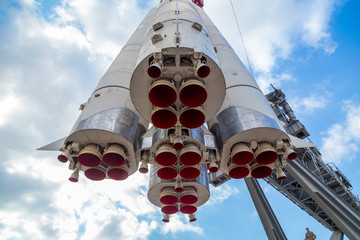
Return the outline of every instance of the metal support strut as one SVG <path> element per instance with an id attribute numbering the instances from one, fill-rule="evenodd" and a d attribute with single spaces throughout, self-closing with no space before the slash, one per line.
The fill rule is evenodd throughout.
<path id="1" fill-rule="evenodd" d="M 280 225 L 268 201 L 257 180 L 253 178 L 245 178 L 245 181 L 253 201 L 261 221 L 265 231 L 269 240 L 288 240 Z"/>
<path id="2" fill-rule="evenodd" d="M 298 161 L 294 160 L 288 162 L 287 168 L 286 168 L 293 178 L 296 179 L 305 190 L 316 202 L 328 216 L 329 216 L 339 229 L 342 232 L 351 240 L 356 240 L 360 239 L 360 215 L 350 206 L 345 202 L 335 193 L 331 190 L 322 182 L 316 177 L 303 165 Z"/>

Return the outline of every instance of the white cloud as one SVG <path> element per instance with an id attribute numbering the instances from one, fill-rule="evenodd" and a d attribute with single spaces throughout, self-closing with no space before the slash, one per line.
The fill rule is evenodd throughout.
<path id="1" fill-rule="evenodd" d="M 252 211 L 251 216 L 251 218 L 255 219 L 259 218 L 259 216 L 257 210 L 253 210 L 255 211 Z"/>
<path id="2" fill-rule="evenodd" d="M 75 239 L 78 234 L 83 234 L 84 239 L 118 239 L 121 235 L 121 239 L 146 239 L 153 230 L 158 228 L 157 218 L 153 217 L 159 210 L 148 201 L 144 189 L 147 184 L 147 180 L 143 175 L 137 174 L 130 177 L 132 181 L 124 182 L 119 182 L 108 180 L 97 182 L 86 180 L 82 173 L 79 182 L 75 184 L 66 180 L 70 173 L 64 166 L 59 166 L 55 159 L 37 159 L 30 157 L 24 157 L 17 159 L 9 159 L 7 174 L 2 174 L 4 187 L 0 188 L 3 198 L 0 202 L 2 206 L 0 212 L 2 228 L 7 235 L 1 235 L 9 239 L 14 238 L 25 239 Z M 150 217 L 143 221 L 137 218 L 141 215 Z M 9 197 L 17 201 L 8 201 Z M 84 230 L 79 229 L 83 224 Z"/>
<path id="3" fill-rule="evenodd" d="M 291 57 L 294 50 L 302 46 L 309 46 L 313 48 L 322 50 L 327 53 L 331 53 L 335 50 L 336 44 L 331 38 L 329 23 L 332 15 L 337 4 L 343 1 L 333 0 L 326 1 L 322 0 L 307 0 L 303 1 L 289 0 L 275 0 L 268 4 L 261 0 L 246 0 L 242 1 L 233 1 L 234 7 L 242 33 L 249 58 L 255 72 L 259 73 L 260 84 L 265 93 L 270 81 L 263 81 L 263 74 L 267 75 L 277 69 L 278 63 Z M 244 61 L 246 59 L 243 48 L 232 11 L 230 3 L 225 1 L 207 1 L 205 5 L 205 9 L 235 50 L 241 57 Z"/>
<path id="4" fill-rule="evenodd" d="M 360 105 L 352 102 L 346 102 L 343 110 L 345 113 L 345 118 L 343 122 L 335 124 L 328 129 L 324 134 L 325 135 L 322 139 L 322 145 L 321 150 L 324 162 L 332 162 L 337 165 L 344 161 L 352 161 L 359 152 L 360 136 Z"/>
<path id="5" fill-rule="evenodd" d="M 304 114 L 309 114 L 313 113 L 314 110 L 316 110 L 324 108 L 328 105 L 329 101 L 329 94 L 327 93 L 321 93 L 325 95 L 322 95 L 319 93 L 312 93 L 312 94 L 308 96 L 300 97 L 289 98 L 289 102 L 292 108 L 295 113 Z"/>
<path id="6" fill-rule="evenodd" d="M 305 34 L 303 36 L 303 40 L 310 46 L 317 48 L 322 48 L 325 52 L 329 53 L 333 53 L 337 45 L 332 41 L 331 36 L 329 32 L 329 24 L 332 12 L 333 12 L 338 1 L 334 0 L 326 1 L 319 0 L 314 2 L 309 10 L 310 10 L 309 18 L 304 25 L 304 30 Z"/>
<path id="7" fill-rule="evenodd" d="M 204 230 L 200 227 L 193 224 L 195 223 L 189 223 L 189 220 L 182 214 L 176 214 L 170 216 L 170 222 L 163 225 L 162 230 L 164 234 L 170 233 L 174 234 L 180 232 L 191 232 L 195 233 L 199 235 L 204 235 Z"/>
<path id="8" fill-rule="evenodd" d="M 57 19 L 58 22 L 64 24 L 78 24 L 86 35 L 86 37 L 91 43 L 98 53 L 114 58 L 118 52 L 113 49 L 120 50 L 139 24 L 147 12 L 147 9 L 139 9 L 137 1 L 128 1 L 124 0 L 116 1 L 79 0 L 62 0 L 62 7 L 57 7 L 56 10 L 59 15 Z M 159 1 L 153 0 L 146 3 L 153 7 Z"/>
<path id="9" fill-rule="evenodd" d="M 271 84 L 275 87 L 281 86 L 284 82 L 289 82 L 296 81 L 290 74 L 284 73 L 280 74 L 260 73 L 256 78 L 258 85 L 265 95 L 266 94 L 270 92 L 274 90 L 273 89 L 270 84 Z"/>
<path id="10" fill-rule="evenodd" d="M 239 192 L 240 191 L 236 188 L 232 186 L 228 185 L 222 185 L 216 188 L 211 185 L 210 184 L 210 188 L 211 196 L 207 203 L 203 206 L 207 206 L 210 207 L 221 203 L 225 200 L 229 198 L 234 195 L 238 194 Z"/>
<path id="11" fill-rule="evenodd" d="M 12 92 L 7 93 L 9 94 L 4 93 L 6 94 L 5 97 L 1 98 L 0 99 L 0 126 L 6 124 L 6 123 L 12 116 L 14 114 L 18 111 L 19 111 L 20 103 L 20 99 Z"/>
<path id="12" fill-rule="evenodd" d="M 82 237 L 85 239 L 125 239 L 146 239 L 152 230 L 156 229 L 157 225 L 155 221 L 140 221 L 135 214 L 121 207 L 116 207 L 112 200 L 108 196 L 100 194 L 93 194 L 87 204 L 82 209 L 78 209 L 78 214 L 80 217 L 80 222 L 85 224 L 85 230 Z"/>

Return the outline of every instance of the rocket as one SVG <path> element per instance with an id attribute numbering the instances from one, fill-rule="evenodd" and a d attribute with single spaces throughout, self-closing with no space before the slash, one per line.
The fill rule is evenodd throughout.
<path id="1" fill-rule="evenodd" d="M 275 168 L 280 179 L 285 177 L 282 170 L 286 165 L 286 161 L 295 159 L 297 155 L 294 148 L 311 146 L 309 143 L 288 135 L 254 79 L 226 40 L 202 8 L 204 4 L 202 0 L 162 0 L 146 16 L 99 82 L 87 103 L 81 105 L 82 112 L 67 137 L 43 147 L 39 150 L 60 150 L 59 161 L 69 164 L 69 169 L 73 170 L 69 180 L 77 183 L 81 171 L 89 180 L 98 181 L 109 179 L 120 181 L 125 180 L 137 171 L 144 174 L 149 173 L 148 199 L 162 210 L 164 223 L 169 221 L 169 215 L 179 212 L 188 215 L 190 223 L 196 220 L 195 214 L 198 208 L 207 202 L 210 197 L 208 174 L 220 171 L 235 179 L 248 177 L 259 178 L 268 177 Z"/>

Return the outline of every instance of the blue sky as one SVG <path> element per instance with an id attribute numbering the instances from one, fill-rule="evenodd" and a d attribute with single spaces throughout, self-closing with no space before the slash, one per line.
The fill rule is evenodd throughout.
<path id="1" fill-rule="evenodd" d="M 128 181 L 119 183 L 111 181 L 92 182 L 82 178 L 77 185 L 67 181 L 70 171 L 56 159 L 57 152 L 39 152 L 34 149 L 65 136 L 69 132 L 79 113 L 79 105 L 87 100 L 102 75 L 150 8 L 156 5 L 158 1 L 47 0 L 2 0 L 0 4 L 0 147 L 2 155 L 0 163 L 0 233 L 2 239 L 85 239 L 216 239 L 237 239 L 258 240 L 267 239 L 243 180 L 231 180 L 220 188 L 212 189 L 210 202 L 199 208 L 196 223 L 190 225 L 182 215 L 175 215 L 170 224 L 162 224 L 160 211 L 147 200 L 147 177 L 136 173 Z M 353 193 L 360 194 L 360 165 L 358 161 L 360 154 L 360 82 L 360 38 L 359 17 L 360 3 L 355 0 L 275 0 L 271 1 L 253 0 L 237 0 L 233 2 L 250 60 L 259 84 L 266 94 L 270 89 L 270 83 L 283 90 L 296 114 L 311 134 L 310 138 L 320 148 L 325 162 L 334 162 L 353 184 Z M 314 231 L 320 239 L 329 239 L 332 233 L 264 182 L 260 182 L 288 238 L 292 240 L 303 239 L 306 226 Z M 245 58 L 229 1 L 206 0 L 204 8 L 241 58 Z"/>

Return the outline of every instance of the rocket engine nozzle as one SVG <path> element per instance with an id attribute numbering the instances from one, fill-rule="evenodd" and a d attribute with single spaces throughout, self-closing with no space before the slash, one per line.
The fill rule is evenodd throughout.
<path id="1" fill-rule="evenodd" d="M 148 164 L 144 161 L 143 160 L 139 168 L 139 172 L 143 174 L 144 174 L 148 173 L 149 169 L 148 168 Z"/>
<path id="2" fill-rule="evenodd" d="M 247 144 L 243 143 L 239 143 L 235 145 L 234 145 L 232 149 L 231 156 L 232 161 L 234 164 L 241 165 L 245 165 L 251 163 L 254 159 L 254 155 L 253 151 Z"/>
<path id="3" fill-rule="evenodd" d="M 244 165 L 240 166 L 236 164 L 232 163 L 229 168 L 229 175 L 231 178 L 238 179 L 244 178 L 248 176 L 250 172 L 250 169 L 248 165 Z"/>
<path id="4" fill-rule="evenodd" d="M 79 176 L 79 170 L 81 169 L 77 168 L 76 168 L 69 178 L 69 181 L 74 182 L 78 182 Z"/>
<path id="5" fill-rule="evenodd" d="M 123 165 L 119 167 L 109 167 L 107 170 L 107 176 L 112 179 L 114 180 L 121 181 L 127 179 L 129 175 L 129 170 L 127 166 Z"/>
<path id="6" fill-rule="evenodd" d="M 149 90 L 149 94 L 148 94 L 150 102 L 154 105 L 158 107 L 165 108 L 169 107 L 175 103 L 177 99 L 177 95 L 176 88 L 173 83 L 167 80 L 158 80 L 152 84 Z"/>
<path id="7" fill-rule="evenodd" d="M 160 166 L 160 165 L 158 166 L 157 175 L 162 179 L 167 180 L 171 180 L 177 177 L 178 173 L 177 169 L 173 166 Z"/>
<path id="8" fill-rule="evenodd" d="M 176 136 L 172 139 L 173 147 L 176 150 L 182 150 L 184 148 L 184 144 L 182 139 L 181 136 Z"/>
<path id="9" fill-rule="evenodd" d="M 272 163 L 276 161 L 278 157 L 278 155 L 274 147 L 272 147 L 269 143 L 263 142 L 258 144 L 258 148 L 255 153 L 255 157 L 256 161 L 259 165 L 267 165 Z"/>
<path id="10" fill-rule="evenodd" d="M 198 200 L 198 195 L 195 188 L 193 187 L 185 187 L 183 192 L 180 195 L 180 199 L 179 199 L 182 204 L 195 204 Z"/>
<path id="11" fill-rule="evenodd" d="M 156 156 L 155 161 L 159 164 L 163 166 L 171 166 L 177 163 L 178 159 L 177 152 L 172 148 L 171 144 L 167 143 L 165 143 L 161 145 L 156 153 Z"/>
<path id="12" fill-rule="evenodd" d="M 170 216 L 168 214 L 164 214 L 164 217 L 163 215 L 162 221 L 166 223 L 170 222 Z"/>
<path id="13" fill-rule="evenodd" d="M 176 205 L 168 205 L 162 204 L 161 210 L 164 214 L 168 214 L 169 215 L 174 214 L 178 212 L 178 206 Z"/>
<path id="14" fill-rule="evenodd" d="M 180 157 L 179 158 L 181 163 L 187 166 L 191 166 L 199 164 L 202 159 L 201 156 L 201 152 L 196 145 L 191 143 L 187 143 L 181 151 L 180 153 Z"/>
<path id="15" fill-rule="evenodd" d="M 191 128 L 189 129 L 197 128 L 203 125 L 205 121 L 205 113 L 203 108 L 201 107 L 192 108 L 184 107 L 180 112 L 180 116 L 179 120 L 182 126 L 183 126 L 186 128 Z"/>
<path id="16" fill-rule="evenodd" d="M 100 165 L 102 156 L 101 151 L 99 146 L 95 144 L 90 144 L 88 145 L 80 151 L 78 158 L 79 162 L 83 165 L 87 167 L 95 167 Z"/>
<path id="17" fill-rule="evenodd" d="M 209 171 L 209 172 L 214 173 L 218 171 L 219 170 L 219 166 L 218 162 L 216 158 L 216 153 L 214 151 L 210 151 L 209 153 L 209 157 L 210 163 L 207 163 L 207 167 Z"/>
<path id="18" fill-rule="evenodd" d="M 209 76 L 211 71 L 210 67 L 207 65 L 203 63 L 199 63 L 197 64 L 196 65 L 196 70 L 197 76 L 201 78 L 205 78 Z"/>
<path id="19" fill-rule="evenodd" d="M 184 214 L 193 214 L 197 211 L 197 207 L 193 205 L 181 204 L 180 208 L 180 212 L 182 212 Z"/>
<path id="20" fill-rule="evenodd" d="M 187 81 L 186 81 L 181 85 L 180 90 L 179 97 L 182 104 L 188 107 L 197 107 L 201 105 L 206 101 L 207 97 L 207 90 L 205 84 L 198 80 L 192 79 Z"/>
<path id="21" fill-rule="evenodd" d="M 67 149 L 58 156 L 58 160 L 63 163 L 66 163 L 70 157 L 70 149 L 67 148 Z"/>
<path id="22" fill-rule="evenodd" d="M 204 1 L 202 0 L 193 0 L 194 3 L 200 7 L 203 8 L 204 4 Z"/>
<path id="23" fill-rule="evenodd" d="M 183 192 L 184 190 L 183 185 L 181 179 L 182 178 L 177 178 L 176 180 L 175 187 L 174 191 L 178 193 Z"/>
<path id="24" fill-rule="evenodd" d="M 196 178 L 199 177 L 200 173 L 200 167 L 196 165 L 194 166 L 184 166 L 181 168 L 179 173 L 181 177 L 187 180 L 191 180 Z"/>
<path id="25" fill-rule="evenodd" d="M 161 108 L 155 107 L 152 112 L 151 119 L 151 121 L 153 124 L 155 126 L 162 129 L 167 129 L 172 127 L 176 124 L 177 120 L 177 114 L 175 110 L 171 107 L 167 108 Z"/>
<path id="26" fill-rule="evenodd" d="M 218 171 L 219 169 L 219 167 L 217 161 L 213 160 L 212 159 L 210 163 L 208 163 L 208 170 L 212 173 L 214 173 Z"/>
<path id="27" fill-rule="evenodd" d="M 287 159 L 289 160 L 293 160 L 297 158 L 298 154 L 292 149 L 288 147 L 287 149 L 286 147 L 285 153 L 284 153 Z"/>
<path id="28" fill-rule="evenodd" d="M 283 170 L 279 167 L 279 168 L 276 169 L 276 176 L 278 180 L 282 180 L 286 178 L 287 177 Z"/>
<path id="29" fill-rule="evenodd" d="M 110 166 L 113 167 L 117 167 L 123 165 L 125 161 L 126 156 L 125 153 L 124 148 L 118 144 L 110 144 L 105 150 L 102 159 L 105 164 Z"/>
<path id="30" fill-rule="evenodd" d="M 251 167 L 251 176 L 254 178 L 264 178 L 269 176 L 272 172 L 272 168 L 270 166 L 255 164 Z"/>
<path id="31" fill-rule="evenodd" d="M 195 214 L 189 214 L 189 221 L 191 222 L 195 222 L 197 220 Z"/>
<path id="32" fill-rule="evenodd" d="M 178 198 L 177 194 L 172 187 L 164 187 L 166 188 L 162 189 L 160 196 L 160 202 L 163 204 L 168 205 L 172 205 L 177 203 L 178 202 Z"/>
<path id="33" fill-rule="evenodd" d="M 151 63 L 147 71 L 148 75 L 152 78 L 159 78 L 161 75 L 162 74 L 161 65 L 159 62 L 155 62 Z"/>
<path id="34" fill-rule="evenodd" d="M 104 168 L 105 167 L 99 166 L 95 167 L 93 167 L 87 168 L 84 172 L 85 176 L 89 179 L 95 181 L 100 181 L 106 178 L 106 172 Z"/>

